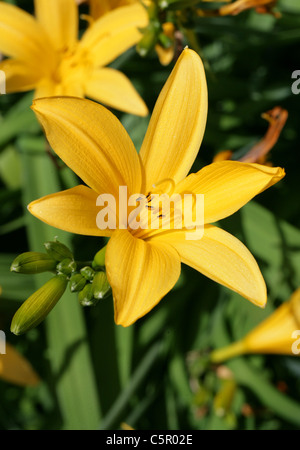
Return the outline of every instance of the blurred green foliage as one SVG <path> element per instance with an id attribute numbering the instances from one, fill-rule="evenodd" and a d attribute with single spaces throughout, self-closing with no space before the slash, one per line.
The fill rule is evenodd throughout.
<path id="1" fill-rule="evenodd" d="M 46 146 L 43 134 L 30 108 L 32 94 L 9 94 L 0 97 L 0 233 L 1 237 L 0 270 L 1 299 L 0 304 L 0 328 L 6 332 L 8 340 L 27 357 L 43 381 L 36 388 L 21 388 L 0 380 L 0 429 L 118 429 L 122 421 L 138 429 L 277 429 L 300 429 L 300 359 L 296 357 L 255 355 L 236 358 L 225 365 L 234 378 L 229 381 L 220 376 L 222 367 L 211 367 L 208 363 L 209 351 L 240 338 L 268 315 L 300 285 L 299 141 L 299 119 L 300 97 L 291 93 L 292 71 L 299 69 L 300 9 L 299 0 L 282 0 L 278 2 L 281 19 L 248 11 L 234 17 L 196 18 L 192 23 L 198 49 L 205 62 L 209 95 L 209 113 L 205 137 L 193 171 L 211 162 L 218 151 L 230 149 L 238 156 L 243 154 L 265 135 L 267 124 L 260 114 L 278 105 L 288 110 L 289 118 L 277 143 L 270 153 L 271 163 L 285 168 L 287 174 L 284 180 L 262 194 L 236 214 L 222 222 L 222 226 L 244 242 L 258 261 L 268 287 L 268 306 L 262 311 L 244 299 L 184 266 L 179 282 L 152 312 L 127 329 L 114 325 L 111 297 L 92 308 L 82 308 L 73 294 L 67 292 L 42 325 L 18 338 L 9 331 L 12 316 L 22 302 L 45 281 L 45 277 L 19 275 L 9 272 L 10 265 L 17 254 L 29 250 L 42 251 L 44 242 L 58 236 L 59 240 L 70 246 L 78 259 L 89 259 L 104 243 L 101 239 L 70 235 L 46 226 L 30 216 L 26 209 L 28 202 L 41 196 L 76 184 L 76 177 L 65 167 L 58 170 Z M 151 110 L 172 66 L 161 67 L 154 53 L 143 59 L 132 49 L 113 63 L 130 77 Z M 149 120 L 115 112 L 127 129 L 138 149 L 141 143 Z M 12 2 L 32 13 L 32 0 L 19 0 Z"/>

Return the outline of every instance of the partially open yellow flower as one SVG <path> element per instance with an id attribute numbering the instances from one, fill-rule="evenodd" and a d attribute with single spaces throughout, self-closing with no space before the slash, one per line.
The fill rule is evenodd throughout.
<path id="1" fill-rule="evenodd" d="M 59 156 L 86 184 L 36 200 L 29 205 L 29 211 L 41 220 L 55 227 L 74 233 L 97 236 L 110 236 L 105 256 L 107 276 L 113 292 L 116 324 L 127 326 L 146 314 L 172 289 L 180 275 L 181 262 L 189 265 L 210 278 L 237 292 L 259 306 L 264 306 L 266 301 L 266 287 L 257 263 L 246 247 L 232 235 L 211 224 L 234 213 L 256 195 L 280 180 L 284 175 L 284 169 L 231 161 L 225 161 L 208 165 L 195 174 L 187 175 L 197 155 L 205 129 L 207 113 L 207 90 L 205 74 L 202 62 L 198 54 L 186 48 L 182 53 L 158 98 L 140 152 L 137 153 L 129 136 L 117 118 L 102 106 L 87 100 L 71 98 L 55 98 L 35 100 L 33 108 L 45 131 L 50 144 Z M 136 194 L 144 195 L 148 201 L 140 216 L 146 215 L 152 207 L 150 199 L 157 190 L 167 193 L 204 195 L 204 234 L 201 239 L 195 239 L 189 223 L 184 222 L 184 228 L 178 230 L 174 225 L 171 229 L 133 228 L 128 215 L 116 229 L 99 229 L 96 220 L 99 210 L 97 203 L 99 194 L 108 194 L 118 200 L 120 188 L 125 186 L 129 196 Z"/>
<path id="2" fill-rule="evenodd" d="M 6 354 L 0 354 L 0 378 L 6 381 L 17 385 L 24 386 L 35 386 L 40 382 L 40 378 L 34 370 L 29 362 L 10 344 L 6 343 Z"/>
<path id="3" fill-rule="evenodd" d="M 269 317 L 262 322 L 246 335 L 243 339 L 223 348 L 215 350 L 211 355 L 212 362 L 221 362 L 227 359 L 244 354 L 252 353 L 263 354 L 275 354 L 300 355 L 300 289 L 297 289 L 292 295 L 290 299 L 277 308 Z"/>
<path id="4" fill-rule="evenodd" d="M 147 107 L 127 77 L 119 71 L 105 66 L 140 40 L 141 36 L 139 29 L 147 26 L 148 18 L 145 8 L 139 3 L 127 6 L 121 10 L 115 10 L 96 21 L 89 28 L 78 41 L 78 8 L 74 0 L 34 0 L 36 18 L 19 8 L 4 2 L 0 2 L 0 51 L 9 58 L 0 63 L 0 69 L 6 74 L 6 87 L 7 93 L 35 90 L 35 98 L 63 95 L 82 97 L 86 96 L 116 109 L 143 116 L 148 114 Z"/>

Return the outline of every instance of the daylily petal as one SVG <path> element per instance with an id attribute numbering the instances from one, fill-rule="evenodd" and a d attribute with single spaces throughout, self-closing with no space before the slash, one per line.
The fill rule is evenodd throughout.
<path id="1" fill-rule="evenodd" d="M 56 50 L 71 50 L 77 40 L 78 30 L 78 8 L 74 0 L 34 0 L 35 8 L 35 12 L 37 20 L 42 26 L 46 32 L 51 42 Z"/>
<path id="2" fill-rule="evenodd" d="M 174 46 L 167 48 L 165 48 L 160 45 L 156 45 L 155 48 L 155 50 L 158 56 L 159 60 L 162 65 L 166 65 L 170 64 L 174 57 L 174 51 L 175 53 Z"/>
<path id="3" fill-rule="evenodd" d="M 186 240 L 186 233 L 195 233 L 195 231 L 187 231 L 181 230 L 162 233 L 155 235 L 149 242 L 164 242 L 170 244 L 178 251 L 182 262 L 190 266 L 215 281 L 235 291 L 255 304 L 262 307 L 266 304 L 266 288 L 265 283 L 259 268 L 254 258 L 247 248 L 240 241 L 230 234 L 221 229 L 211 225 L 207 225 L 204 229 L 204 234 L 202 238 L 198 240 Z"/>
<path id="4" fill-rule="evenodd" d="M 51 97 L 55 95 L 56 87 L 56 85 L 51 79 L 47 78 L 43 78 L 37 85 L 34 94 L 34 99 L 42 98 L 47 97 Z"/>
<path id="5" fill-rule="evenodd" d="M 0 355 L 0 377 L 6 381 L 17 385 L 24 386 L 33 386 L 37 385 L 40 381 L 39 377 L 30 364 L 13 346 L 6 342 L 6 354 Z"/>
<path id="6" fill-rule="evenodd" d="M 108 279 L 113 291 L 116 323 L 124 326 L 128 326 L 147 313 L 171 290 L 178 279 L 180 274 L 180 260 L 178 254 L 172 247 L 167 244 L 161 243 L 148 243 L 134 237 L 126 230 L 116 230 L 110 240 L 107 247 L 105 261 Z"/>
<path id="7" fill-rule="evenodd" d="M 101 230 L 97 227 L 96 220 L 97 214 L 99 210 L 96 205 L 98 194 L 91 189 L 82 185 L 73 188 L 53 194 L 48 195 L 32 202 L 28 206 L 29 212 L 42 221 L 56 228 L 67 231 L 72 233 L 93 236 L 110 236 L 112 232 L 109 230 L 105 231 Z"/>
<path id="8" fill-rule="evenodd" d="M 172 178 L 177 182 L 183 179 L 189 171 L 199 150 L 205 129 L 207 113 L 207 89 L 204 69 L 198 54 L 186 48 L 182 53 L 161 92 L 156 103 L 140 153 L 145 168 L 147 183 L 147 191 L 151 190 L 151 185 L 167 178 Z"/>
<path id="9" fill-rule="evenodd" d="M 93 99 L 116 109 L 141 116 L 145 116 L 148 114 L 148 110 L 144 102 L 133 86 L 129 79 L 120 71 L 110 68 L 101 68 L 99 69 L 95 69 L 85 84 L 86 95 Z"/>
<path id="10" fill-rule="evenodd" d="M 42 74 L 38 72 L 36 68 L 31 66 L 27 65 L 22 61 L 10 59 L 6 59 L 0 63 L 0 69 L 5 73 L 6 81 L 6 93 L 28 91 L 34 89 L 40 81 Z"/>
<path id="11" fill-rule="evenodd" d="M 147 26 L 148 22 L 148 16 L 145 8 L 140 3 L 135 4 L 118 8 L 106 14 L 93 23 L 84 34 L 78 47 L 84 50 L 89 54 L 91 62 L 97 67 L 107 65 L 139 41 L 142 35 L 139 29 Z"/>
<path id="12" fill-rule="evenodd" d="M 89 0 L 90 8 L 90 14 L 92 18 L 96 19 L 113 9 L 122 6 L 136 2 L 138 0 Z"/>
<path id="13" fill-rule="evenodd" d="M 285 174 L 284 169 L 277 167 L 269 167 L 264 165 L 245 163 L 234 161 L 220 161 L 206 166 L 197 173 L 188 176 L 176 186 L 176 193 L 188 192 L 196 194 L 204 194 L 204 213 L 205 223 L 213 223 L 234 213 L 249 201 L 255 196 L 282 179 Z"/>
<path id="14" fill-rule="evenodd" d="M 88 100 L 69 97 L 41 99 L 35 101 L 32 107 L 43 127 L 50 145 L 61 159 L 89 186 L 98 193 L 108 193 L 114 195 L 116 199 L 119 194 L 119 186 L 128 186 L 129 193 L 139 193 L 141 185 L 141 170 L 138 155 L 128 134 L 117 118 L 109 111 L 100 105 Z"/>
<path id="15" fill-rule="evenodd" d="M 36 63 L 38 68 L 44 66 L 45 70 L 53 61 L 53 50 L 43 29 L 31 15 L 19 8 L 13 5 L 4 2 L 0 2 L 0 51 L 7 56 L 14 57 L 27 63 Z"/>

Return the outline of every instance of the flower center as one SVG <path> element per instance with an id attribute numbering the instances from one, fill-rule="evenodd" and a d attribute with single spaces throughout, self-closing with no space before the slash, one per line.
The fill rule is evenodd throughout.
<path id="1" fill-rule="evenodd" d="M 182 199 L 180 194 L 173 194 L 175 189 L 175 182 L 171 179 L 165 179 L 153 185 L 153 189 L 144 196 L 137 196 L 135 200 L 139 205 L 129 214 L 128 221 L 128 226 L 132 234 L 138 237 L 143 237 L 156 230 L 171 229 L 176 227 L 182 219 Z"/>
<path id="2" fill-rule="evenodd" d="M 76 47 L 71 49 L 67 47 L 59 52 L 57 63 L 56 67 L 52 74 L 52 79 L 55 84 L 65 85 L 68 88 L 71 84 L 76 83 L 81 83 L 81 80 L 85 78 L 85 73 L 89 70 L 90 64 L 87 58 L 84 54 L 79 55 Z"/>

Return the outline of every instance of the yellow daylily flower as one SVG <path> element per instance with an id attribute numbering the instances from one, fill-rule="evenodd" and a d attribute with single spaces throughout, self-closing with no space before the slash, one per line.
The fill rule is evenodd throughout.
<path id="1" fill-rule="evenodd" d="M 210 278 L 237 292 L 259 306 L 264 306 L 266 301 L 266 287 L 257 263 L 246 247 L 233 236 L 211 224 L 232 214 L 259 193 L 283 178 L 284 169 L 231 161 L 225 161 L 208 165 L 195 174 L 187 175 L 197 155 L 205 130 L 208 103 L 205 73 L 201 59 L 194 50 L 184 49 L 157 100 L 141 149 L 138 154 L 126 131 L 115 116 L 102 106 L 87 100 L 71 98 L 55 98 L 35 100 L 33 108 L 44 129 L 50 145 L 59 156 L 86 184 L 44 197 L 29 204 L 29 211 L 41 220 L 55 227 L 74 233 L 97 236 L 110 236 L 105 255 L 107 276 L 113 292 L 116 323 L 127 327 L 147 313 L 172 289 L 179 277 L 182 261 Z M 144 194 L 148 199 L 156 191 L 199 194 L 204 194 L 204 236 L 195 241 L 187 224 L 185 229 L 134 229 L 129 225 L 115 229 L 100 230 L 95 221 L 100 208 L 95 205 L 99 194 L 107 193 L 117 198 L 120 186 L 127 186 L 128 196 L 138 193 Z"/>
<path id="2" fill-rule="evenodd" d="M 73 0 L 35 0 L 35 18 L 18 7 L 4 2 L 0 2 L 0 51 L 10 58 L 0 62 L 0 69 L 6 73 L 6 87 L 7 93 L 35 90 L 35 98 L 63 95 L 68 95 L 80 97 L 88 97 L 114 108 L 130 113 L 143 116 L 148 114 L 147 107 L 128 78 L 121 72 L 112 68 L 105 67 L 117 57 L 139 41 L 141 37 L 139 29 L 147 26 L 148 17 L 144 7 L 138 3 L 124 7 L 122 10 L 114 10 L 93 23 L 84 33 L 82 38 L 78 41 L 78 7 Z"/>
<path id="3" fill-rule="evenodd" d="M 37 385 L 40 381 L 39 377 L 32 367 L 30 363 L 10 344 L 6 342 L 6 354 L 0 354 L 0 378 L 6 381 L 17 385 L 24 386 L 33 386 Z"/>
<path id="4" fill-rule="evenodd" d="M 273 354 L 300 355 L 300 287 L 291 295 L 290 299 L 277 308 L 271 315 L 252 330 L 242 339 L 226 347 L 213 351 L 210 359 L 214 362 L 221 362 L 227 359 L 244 354 L 254 353 L 259 354 Z"/>

